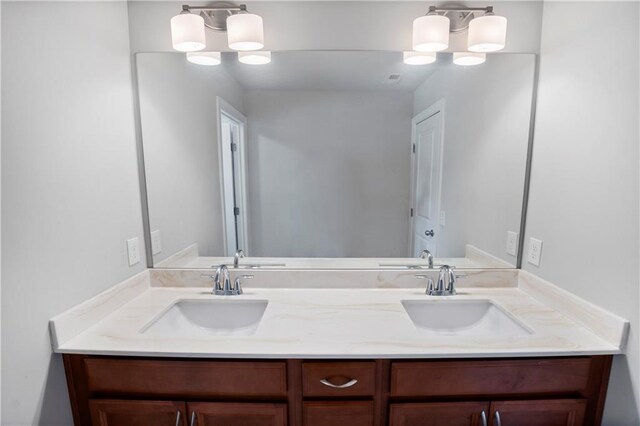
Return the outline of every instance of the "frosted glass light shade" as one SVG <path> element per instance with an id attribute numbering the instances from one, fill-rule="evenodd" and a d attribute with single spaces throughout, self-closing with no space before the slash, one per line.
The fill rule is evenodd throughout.
<path id="1" fill-rule="evenodd" d="M 450 20 L 446 16 L 438 15 L 428 15 L 417 18 L 413 21 L 413 50 L 421 52 L 435 52 L 444 50 L 448 47 L 449 41 Z"/>
<path id="2" fill-rule="evenodd" d="M 201 16 L 190 13 L 182 13 L 171 18 L 171 26 L 172 44 L 174 49 L 183 52 L 190 52 L 202 50 L 206 47 L 205 30 L 204 20 Z"/>
<path id="3" fill-rule="evenodd" d="M 242 52 L 238 52 L 238 58 L 241 63 L 252 65 L 260 65 L 267 64 L 271 62 L 271 51 L 258 51 L 246 52 L 240 51 Z"/>
<path id="4" fill-rule="evenodd" d="M 250 51 L 262 49 L 264 45 L 263 20 L 259 15 L 245 13 L 241 13 L 227 17 L 227 24 L 228 42 L 229 48 L 240 51 Z"/>
<path id="5" fill-rule="evenodd" d="M 486 61 L 486 53 L 470 52 L 453 52 L 453 63 L 457 65 L 467 66 L 480 65 Z"/>
<path id="6" fill-rule="evenodd" d="M 198 52 L 187 52 L 186 56 L 188 61 L 195 64 L 209 66 L 213 66 L 221 64 L 221 52 L 205 51 L 200 51 Z"/>
<path id="7" fill-rule="evenodd" d="M 436 60 L 436 52 L 426 52 L 404 51 L 403 54 L 403 59 L 405 64 L 412 65 L 424 65 L 434 63 Z"/>
<path id="8" fill-rule="evenodd" d="M 472 19 L 469 24 L 468 37 L 468 50 L 474 52 L 493 52 L 498 51 L 504 48 L 506 40 L 507 20 L 505 17 L 493 15 L 486 15 Z"/>

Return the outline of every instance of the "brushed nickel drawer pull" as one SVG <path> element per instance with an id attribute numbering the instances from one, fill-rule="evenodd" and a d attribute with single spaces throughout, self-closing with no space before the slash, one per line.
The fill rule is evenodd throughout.
<path id="1" fill-rule="evenodd" d="M 499 411 L 495 411 L 494 415 L 495 425 L 496 426 L 502 426 L 501 421 L 501 419 Z"/>
<path id="2" fill-rule="evenodd" d="M 193 411 L 191 417 L 190 426 L 195 426 L 196 422 L 196 415 L 195 411 Z"/>
<path id="3" fill-rule="evenodd" d="M 485 412 L 484 409 L 481 413 L 481 416 L 482 426 L 486 426 L 488 425 L 487 421 L 487 417 Z"/>
<path id="4" fill-rule="evenodd" d="M 182 411 L 178 410 L 176 416 L 176 421 L 175 425 L 178 426 L 182 425 L 181 424 L 181 412 Z"/>
<path id="5" fill-rule="evenodd" d="M 353 379 L 341 385 L 336 385 L 330 382 L 330 381 L 326 379 L 322 379 L 321 378 L 320 383 L 331 388 L 340 389 L 350 388 L 351 387 L 358 383 L 358 379 Z"/>

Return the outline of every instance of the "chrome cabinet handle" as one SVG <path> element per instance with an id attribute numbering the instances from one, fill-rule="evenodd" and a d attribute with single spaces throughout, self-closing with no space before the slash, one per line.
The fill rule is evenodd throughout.
<path id="1" fill-rule="evenodd" d="M 195 426 L 196 424 L 196 413 L 193 411 L 191 415 L 190 426 Z"/>
<path id="2" fill-rule="evenodd" d="M 182 425 L 181 424 L 181 412 L 182 411 L 178 410 L 176 416 L 176 421 L 175 425 L 178 426 Z"/>
<path id="3" fill-rule="evenodd" d="M 326 379 L 322 379 L 321 378 L 320 383 L 331 388 L 339 389 L 343 389 L 351 387 L 358 383 L 358 379 L 353 379 L 341 385 L 336 385 L 332 383 Z"/>
<path id="4" fill-rule="evenodd" d="M 495 411 L 494 416 L 495 426 L 501 426 L 501 419 L 499 411 Z"/>
<path id="5" fill-rule="evenodd" d="M 425 231 L 425 235 L 431 237 L 435 236 L 434 235 L 434 230 L 427 230 L 429 231 Z"/>
<path id="6" fill-rule="evenodd" d="M 484 409 L 481 413 L 481 418 L 482 426 L 488 426 L 487 419 L 487 417 L 485 412 Z"/>

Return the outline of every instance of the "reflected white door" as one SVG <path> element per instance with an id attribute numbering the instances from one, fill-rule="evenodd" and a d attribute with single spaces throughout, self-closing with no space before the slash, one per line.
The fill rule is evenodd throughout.
<path id="1" fill-rule="evenodd" d="M 412 171 L 412 194 L 411 253 L 415 258 L 425 249 L 429 250 L 435 257 L 437 253 L 437 243 L 439 231 L 438 222 L 440 211 L 440 206 L 442 171 L 444 103 L 440 101 L 413 119 Z"/>
<path id="2" fill-rule="evenodd" d="M 238 249 L 242 249 L 249 254 L 248 225 L 247 211 L 248 213 L 246 182 L 246 164 L 245 141 L 246 118 L 222 99 L 218 98 L 220 132 L 221 176 L 221 183 L 223 208 L 225 244 L 225 254 L 229 256 L 234 254 Z"/>

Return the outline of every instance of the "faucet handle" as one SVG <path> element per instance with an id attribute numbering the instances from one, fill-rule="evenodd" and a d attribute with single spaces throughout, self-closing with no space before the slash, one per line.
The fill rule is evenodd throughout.
<path id="1" fill-rule="evenodd" d="M 239 295 L 243 293 L 241 282 L 241 278 L 240 277 L 236 277 L 234 281 L 234 285 L 232 289 L 233 292 L 237 295 Z"/>

